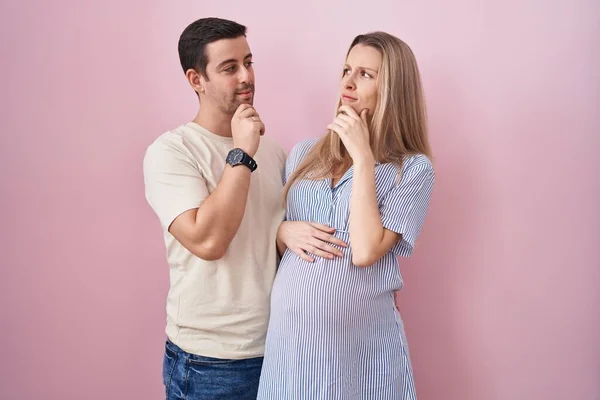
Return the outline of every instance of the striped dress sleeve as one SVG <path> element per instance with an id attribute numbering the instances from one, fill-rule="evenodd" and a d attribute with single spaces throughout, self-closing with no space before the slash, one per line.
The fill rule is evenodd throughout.
<path id="1" fill-rule="evenodd" d="M 284 178 L 283 182 L 284 186 L 291 175 L 296 169 L 308 153 L 312 148 L 318 141 L 318 139 L 315 138 L 302 141 L 293 146 L 287 158 L 285 166 Z"/>
<path id="2" fill-rule="evenodd" d="M 435 179 L 434 169 L 428 158 L 424 156 L 416 156 L 406 160 L 403 168 L 402 177 L 399 183 L 394 185 L 383 198 L 380 204 L 380 210 L 383 227 L 402 235 L 401 239 L 393 247 L 391 251 L 398 256 L 408 257 L 412 254 L 416 240 L 420 232 L 426 216 Z"/>

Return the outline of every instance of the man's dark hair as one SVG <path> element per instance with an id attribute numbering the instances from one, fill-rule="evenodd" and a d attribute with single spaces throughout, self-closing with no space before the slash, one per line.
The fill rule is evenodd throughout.
<path id="1" fill-rule="evenodd" d="M 205 18 L 199 19 L 187 26 L 180 36 L 178 47 L 180 62 L 183 69 L 184 73 L 189 69 L 195 69 L 208 79 L 206 73 L 206 67 L 208 63 L 208 58 L 205 52 L 205 48 L 207 44 L 223 39 L 232 39 L 246 35 L 246 27 L 233 21 L 214 17 Z"/>

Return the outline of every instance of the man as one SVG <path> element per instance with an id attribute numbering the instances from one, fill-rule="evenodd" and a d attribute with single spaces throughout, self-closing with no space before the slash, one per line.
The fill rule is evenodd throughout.
<path id="1" fill-rule="evenodd" d="M 282 178 L 286 152 L 266 137 L 262 137 L 265 127 L 253 105 L 255 84 L 251 53 L 246 37 L 246 28 L 235 22 L 217 18 L 204 18 L 191 23 L 181 35 L 178 46 L 180 61 L 188 82 L 199 97 L 199 110 L 194 120 L 159 136 L 147 149 L 143 164 L 146 198 L 162 225 L 170 270 L 170 287 L 167 299 L 166 344 L 163 371 L 167 399 L 255 399 L 257 392 L 269 314 L 269 296 L 277 264 L 276 231 L 284 216 L 282 200 Z"/>

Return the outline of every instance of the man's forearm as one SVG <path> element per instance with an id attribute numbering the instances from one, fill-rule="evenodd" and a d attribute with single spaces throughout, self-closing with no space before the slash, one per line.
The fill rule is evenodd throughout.
<path id="1" fill-rule="evenodd" d="M 194 230 L 194 241 L 196 246 L 214 254 L 216 259 L 222 257 L 238 230 L 244 215 L 250 184 L 251 171 L 245 166 L 232 167 L 227 165 L 216 188 L 201 204 L 196 214 Z"/>

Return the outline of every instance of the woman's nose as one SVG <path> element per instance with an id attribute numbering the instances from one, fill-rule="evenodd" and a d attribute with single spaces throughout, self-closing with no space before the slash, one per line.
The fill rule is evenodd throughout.
<path id="1" fill-rule="evenodd" d="M 355 85 L 352 78 L 350 77 L 348 77 L 344 82 L 344 88 L 349 90 L 353 90 L 355 89 Z"/>

